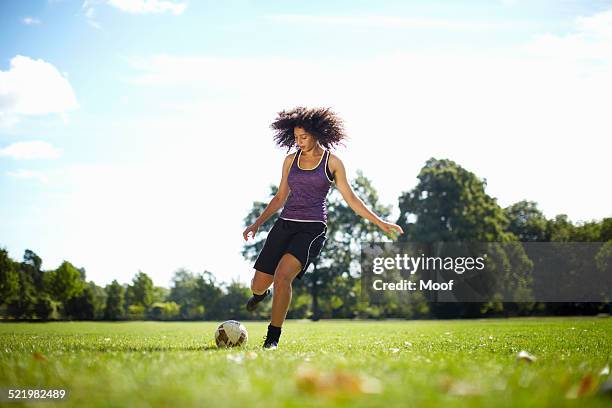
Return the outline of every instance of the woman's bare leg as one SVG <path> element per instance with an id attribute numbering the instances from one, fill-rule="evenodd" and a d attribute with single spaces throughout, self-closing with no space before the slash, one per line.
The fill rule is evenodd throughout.
<path id="1" fill-rule="evenodd" d="M 293 280 L 299 273 L 302 267 L 301 263 L 293 254 L 285 253 L 281 259 L 276 269 L 273 281 L 274 283 L 274 294 L 273 298 L 271 324 L 276 327 L 281 327 L 285 319 L 292 296 L 292 288 L 291 284 Z"/>
<path id="2" fill-rule="evenodd" d="M 256 270 L 251 282 L 251 289 L 254 294 L 259 295 L 263 294 L 272 284 L 274 280 L 274 276 L 257 270 Z"/>

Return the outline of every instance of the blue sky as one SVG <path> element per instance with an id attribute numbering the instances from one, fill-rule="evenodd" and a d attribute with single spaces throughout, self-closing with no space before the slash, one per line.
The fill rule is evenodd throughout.
<path id="1" fill-rule="evenodd" d="M 87 270 L 88 278 L 102 285 L 116 279 L 126 283 L 139 269 L 151 275 L 157 284 L 167 285 L 175 269 L 210 270 L 221 280 L 249 281 L 253 268 L 240 257 L 242 222 L 253 200 L 266 200 L 269 184 L 278 183 L 284 152 L 274 147 L 268 126 L 278 111 L 298 105 L 333 107 L 345 120 L 351 141 L 336 152 L 353 176 L 358 168 L 371 178 L 383 201 L 397 209 L 397 195 L 415 186 L 417 173 L 429 157 L 449 158 L 488 180 L 487 190 L 503 207 L 523 199 L 536 200 L 548 218 L 564 212 L 574 221 L 611 217 L 612 194 L 601 187 L 609 182 L 610 123 L 607 110 L 612 92 L 612 1 L 237 1 L 88 0 L 0 1 L 0 244 L 17 260 L 27 247 L 42 256 L 45 269 L 55 268 L 65 259 Z"/>

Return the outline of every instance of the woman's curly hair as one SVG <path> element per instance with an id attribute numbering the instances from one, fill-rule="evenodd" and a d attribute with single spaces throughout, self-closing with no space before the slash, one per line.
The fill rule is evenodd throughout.
<path id="1" fill-rule="evenodd" d="M 329 108 L 313 108 L 309 109 L 301 106 L 288 111 L 284 110 L 278 113 L 278 118 L 269 126 L 275 130 L 274 140 L 279 147 L 287 147 L 289 152 L 295 144 L 294 127 L 301 127 L 316 138 L 321 145 L 326 148 L 333 148 L 339 144 L 345 145 L 341 142 L 348 137 L 344 132 L 343 120 L 334 112 Z"/>

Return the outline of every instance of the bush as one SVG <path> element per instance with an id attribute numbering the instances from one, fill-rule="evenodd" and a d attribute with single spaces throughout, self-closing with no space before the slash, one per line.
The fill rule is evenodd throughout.
<path id="1" fill-rule="evenodd" d="M 149 314 L 150 318 L 154 320 L 172 320 L 176 319 L 180 317 L 180 307 L 177 303 L 173 302 L 155 302 L 151 307 Z"/>

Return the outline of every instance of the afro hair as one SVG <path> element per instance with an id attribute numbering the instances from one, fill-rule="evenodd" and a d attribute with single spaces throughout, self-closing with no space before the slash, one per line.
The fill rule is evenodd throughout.
<path id="1" fill-rule="evenodd" d="M 344 145 L 343 140 L 347 138 L 344 129 L 342 119 L 334 112 L 329 108 L 313 108 L 297 107 L 288 111 L 284 110 L 278 113 L 278 118 L 269 126 L 275 130 L 274 140 L 279 147 L 287 147 L 289 152 L 295 144 L 294 128 L 297 126 L 302 128 L 315 137 L 322 146 L 328 149 L 333 148 L 340 144 Z"/>

